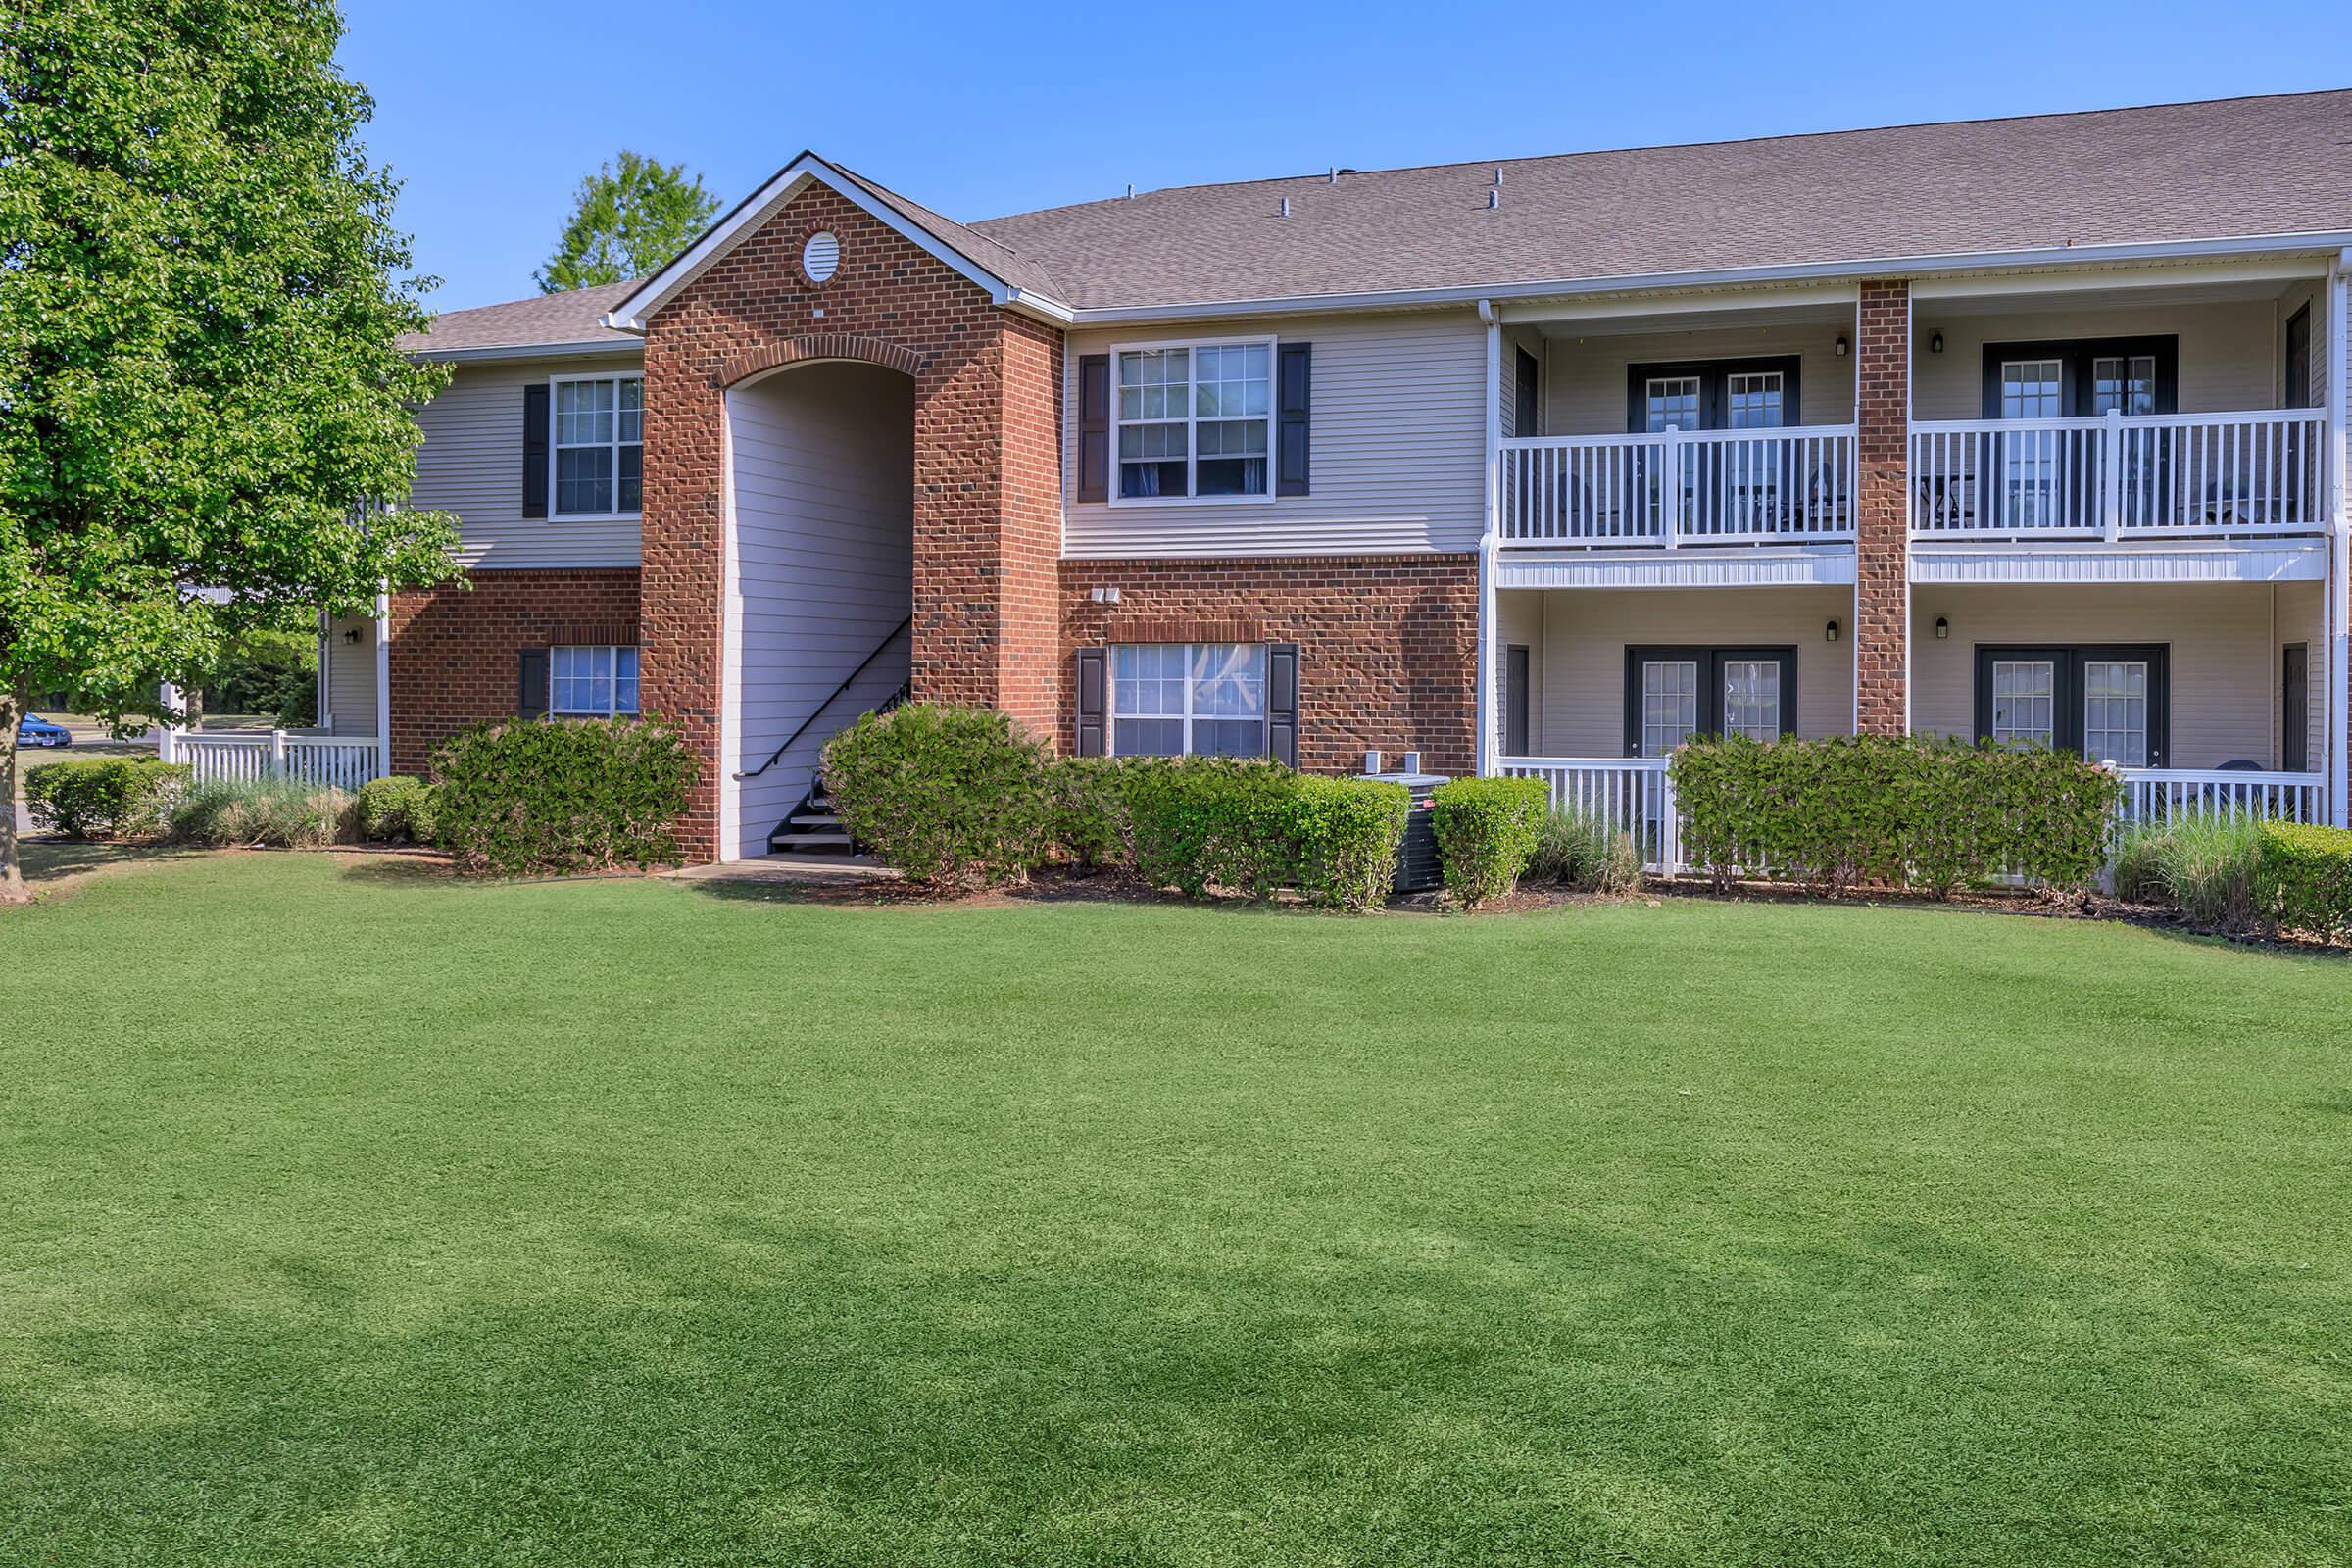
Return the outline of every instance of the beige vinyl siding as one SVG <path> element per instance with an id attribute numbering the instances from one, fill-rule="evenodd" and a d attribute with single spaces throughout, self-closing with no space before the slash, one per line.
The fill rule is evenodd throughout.
<path id="1" fill-rule="evenodd" d="M 1933 301 L 1921 302 L 1915 313 L 1913 412 L 1919 419 L 1974 419 L 1983 416 L 1984 349 L 1985 344 L 2161 335 L 2179 338 L 2179 413 L 2206 413 L 2264 410 L 2278 407 L 2278 344 L 2284 320 L 2275 299 L 2195 305 L 2166 304 L 2095 312 L 2036 311 L 2000 315 L 1959 315 L 1939 319 Z M 1931 353 L 1928 345 L 1937 329 L 1944 334 L 1944 353 Z"/>
<path id="2" fill-rule="evenodd" d="M 1144 328 L 1074 330 L 1066 339 L 1064 444 L 1064 555 L 1076 558 L 1188 557 L 1410 553 L 1474 550 L 1482 531 L 1485 500 L 1485 330 L 1473 313 L 1452 311 L 1389 316 L 1284 318 L 1179 334 Z M 1310 496 L 1264 500 L 1112 504 L 1076 501 L 1079 358 L 1128 344 L 1265 338 L 1312 343 Z M 1118 493 L 1116 450 L 1110 464 L 1110 494 Z"/>
<path id="3" fill-rule="evenodd" d="M 322 643 L 328 709 L 321 720 L 333 735 L 366 738 L 376 735 L 376 625 L 371 615 L 333 620 Z M 347 633 L 358 632 L 358 642 L 346 642 Z"/>
<path id="4" fill-rule="evenodd" d="M 2279 717 L 2279 646 L 2303 638 L 2287 628 L 2304 627 L 2315 642 L 2320 591 L 2315 583 L 2170 585 L 1918 586 L 1913 593 L 1912 718 L 1914 730 L 1969 737 L 1974 735 L 1976 650 L 1979 645 L 2146 643 L 2169 645 L 2171 766 L 2207 769 L 2239 759 L 2275 767 Z M 1936 640 L 1933 624 L 1939 615 L 1950 621 L 1949 639 Z"/>
<path id="5" fill-rule="evenodd" d="M 450 386 L 416 415 L 424 435 L 411 506 L 454 513 L 460 520 L 462 561 L 470 568 L 577 567 L 631 567 L 640 564 L 640 522 L 635 515 L 612 518 L 524 518 L 521 514 L 523 386 L 546 383 L 554 375 L 640 369 L 640 355 L 457 366 Z"/>
<path id="6" fill-rule="evenodd" d="M 1852 726 L 1852 591 L 1841 587 L 1780 587 L 1751 589 L 1638 590 L 1575 590 L 1502 593 L 1506 628 L 1541 627 L 1534 639 L 1536 756 L 1612 758 L 1624 755 L 1626 648 L 1633 646 L 1789 646 L 1795 650 L 1798 734 L 1808 738 L 1849 733 Z M 1826 641 L 1826 623 L 1839 622 L 1839 641 Z"/>
<path id="7" fill-rule="evenodd" d="M 1495 595 L 1496 628 L 1493 654 L 1494 663 L 1492 689 L 1494 708 L 1496 746 L 1503 745 L 1506 737 L 1507 649 L 1514 644 L 1529 648 L 1529 755 L 1544 755 L 1544 693 L 1546 687 L 1544 657 L 1544 594 L 1533 592 L 1499 592 Z"/>
<path id="8" fill-rule="evenodd" d="M 1623 434 L 1628 428 L 1630 367 L 1640 364 L 1794 356 L 1799 358 L 1799 416 L 1805 425 L 1839 425 L 1854 418 L 1854 357 L 1837 357 L 1836 339 L 1852 334 L 1851 322 L 1820 322 L 1737 328 L 1552 337 L 1544 404 L 1546 435 Z"/>

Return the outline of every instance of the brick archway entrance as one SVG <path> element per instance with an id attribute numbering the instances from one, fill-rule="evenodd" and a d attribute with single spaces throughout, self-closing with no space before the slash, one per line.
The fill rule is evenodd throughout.
<path id="1" fill-rule="evenodd" d="M 912 607 L 909 675 L 917 697 L 1001 707 L 1042 734 L 1053 733 L 1061 662 L 1056 594 L 1061 491 L 1057 424 L 1062 345 L 1058 330 L 996 304 L 986 291 L 833 190 L 812 184 L 682 287 L 647 323 L 642 631 L 644 703 L 678 725 L 705 766 L 679 834 L 689 858 L 710 860 L 720 852 L 723 659 L 729 389 L 788 366 L 836 359 L 886 367 L 912 379 Z M 820 229 L 838 237 L 840 268 L 823 286 L 808 282 L 798 264 L 804 242 Z"/>

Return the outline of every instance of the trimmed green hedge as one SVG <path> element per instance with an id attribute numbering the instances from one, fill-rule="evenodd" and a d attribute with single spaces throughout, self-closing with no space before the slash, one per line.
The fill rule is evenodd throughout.
<path id="1" fill-rule="evenodd" d="M 2256 867 L 2256 905 L 2281 928 L 2311 933 L 2331 942 L 2352 933 L 2352 830 L 2307 824 L 2272 821 L 2262 824 Z"/>
<path id="2" fill-rule="evenodd" d="M 2122 791 L 2117 774 L 2070 755 L 2043 749 L 1975 746 L 1945 737 L 1843 737 L 1758 742 L 1740 737 L 1698 739 L 1676 749 L 1670 766 L 1682 822 L 1683 859 L 1708 869 L 1722 885 L 1738 877 L 1799 882 L 1832 894 L 1865 881 L 1904 887 L 1938 897 L 2014 873 L 2036 885 L 2080 890 L 2098 878 Z"/>
<path id="3" fill-rule="evenodd" d="M 1124 812 L 1123 836 L 1131 868 L 1142 881 L 1200 899 L 1219 889 L 1265 901 L 1287 885 L 1317 906 L 1363 911 L 1384 903 L 1393 884 L 1411 798 L 1403 786 L 1381 781 L 1302 775 L 1277 762 L 1205 757 L 1127 760 L 1103 772 Z"/>
<path id="4" fill-rule="evenodd" d="M 516 719 L 479 724 L 448 738 L 433 754 L 440 839 L 463 870 L 505 875 L 559 874 L 663 863 L 678 858 L 673 829 L 698 772 L 698 761 L 675 731 L 659 720 Z"/>
<path id="5" fill-rule="evenodd" d="M 984 886 L 1023 876 L 1046 858 L 1051 812 L 1044 749 L 1001 710 L 912 703 L 886 713 L 868 713 L 839 733 L 824 748 L 821 766 L 837 811 L 854 840 L 911 880 L 944 885 Z"/>
<path id="6" fill-rule="evenodd" d="M 408 842 L 430 844 L 436 839 L 439 787 L 420 778 L 403 775 L 391 775 L 369 780 L 358 791 L 358 825 L 363 837 L 375 842 Z"/>
<path id="7" fill-rule="evenodd" d="M 24 771 L 25 801 L 34 824 L 72 837 L 124 839 L 157 836 L 164 831 L 172 807 L 189 786 L 190 766 L 142 758 L 110 758 L 50 763 Z"/>
<path id="8" fill-rule="evenodd" d="M 1447 891 L 1469 907 L 1511 894 L 1538 844 L 1541 826 L 1549 808 L 1548 787 L 1540 779 L 1520 777 L 1483 777 L 1462 779 L 1440 786 L 1431 792 L 1432 820 Z"/>

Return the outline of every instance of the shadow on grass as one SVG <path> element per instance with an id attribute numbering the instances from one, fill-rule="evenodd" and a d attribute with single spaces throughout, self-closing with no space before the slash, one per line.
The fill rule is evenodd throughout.
<path id="1" fill-rule="evenodd" d="M 396 853 L 380 849 L 345 854 L 337 870 L 341 881 L 391 886 L 457 883 L 462 880 L 447 858 L 430 852 Z"/>
<path id="2" fill-rule="evenodd" d="M 20 844 L 24 876 L 38 892 L 94 873 L 122 867 L 185 859 L 204 853 L 183 847 L 140 844 L 89 842 L 55 839 L 26 839 Z"/>

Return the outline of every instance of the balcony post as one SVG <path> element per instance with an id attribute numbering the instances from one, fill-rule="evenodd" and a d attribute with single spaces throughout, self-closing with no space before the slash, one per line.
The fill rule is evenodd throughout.
<path id="1" fill-rule="evenodd" d="M 1908 279 L 1863 280 L 1857 294 L 1855 343 L 1857 497 L 1855 503 L 1854 723 L 1858 733 L 1900 736 L 1910 728 L 1908 678 L 1910 593 L 1908 577 L 1908 468 L 1912 313 Z"/>
<path id="2" fill-rule="evenodd" d="M 1682 476 L 1682 445 L 1680 428 L 1670 424 L 1664 431 L 1660 465 L 1660 489 L 1661 541 L 1665 549 L 1678 549 L 1681 523 Z"/>
<path id="3" fill-rule="evenodd" d="M 2101 468 L 2101 514 L 2107 543 L 2119 543 L 2122 533 L 2122 462 L 2125 438 L 2122 410 L 2110 409 L 2100 433 Z"/>

